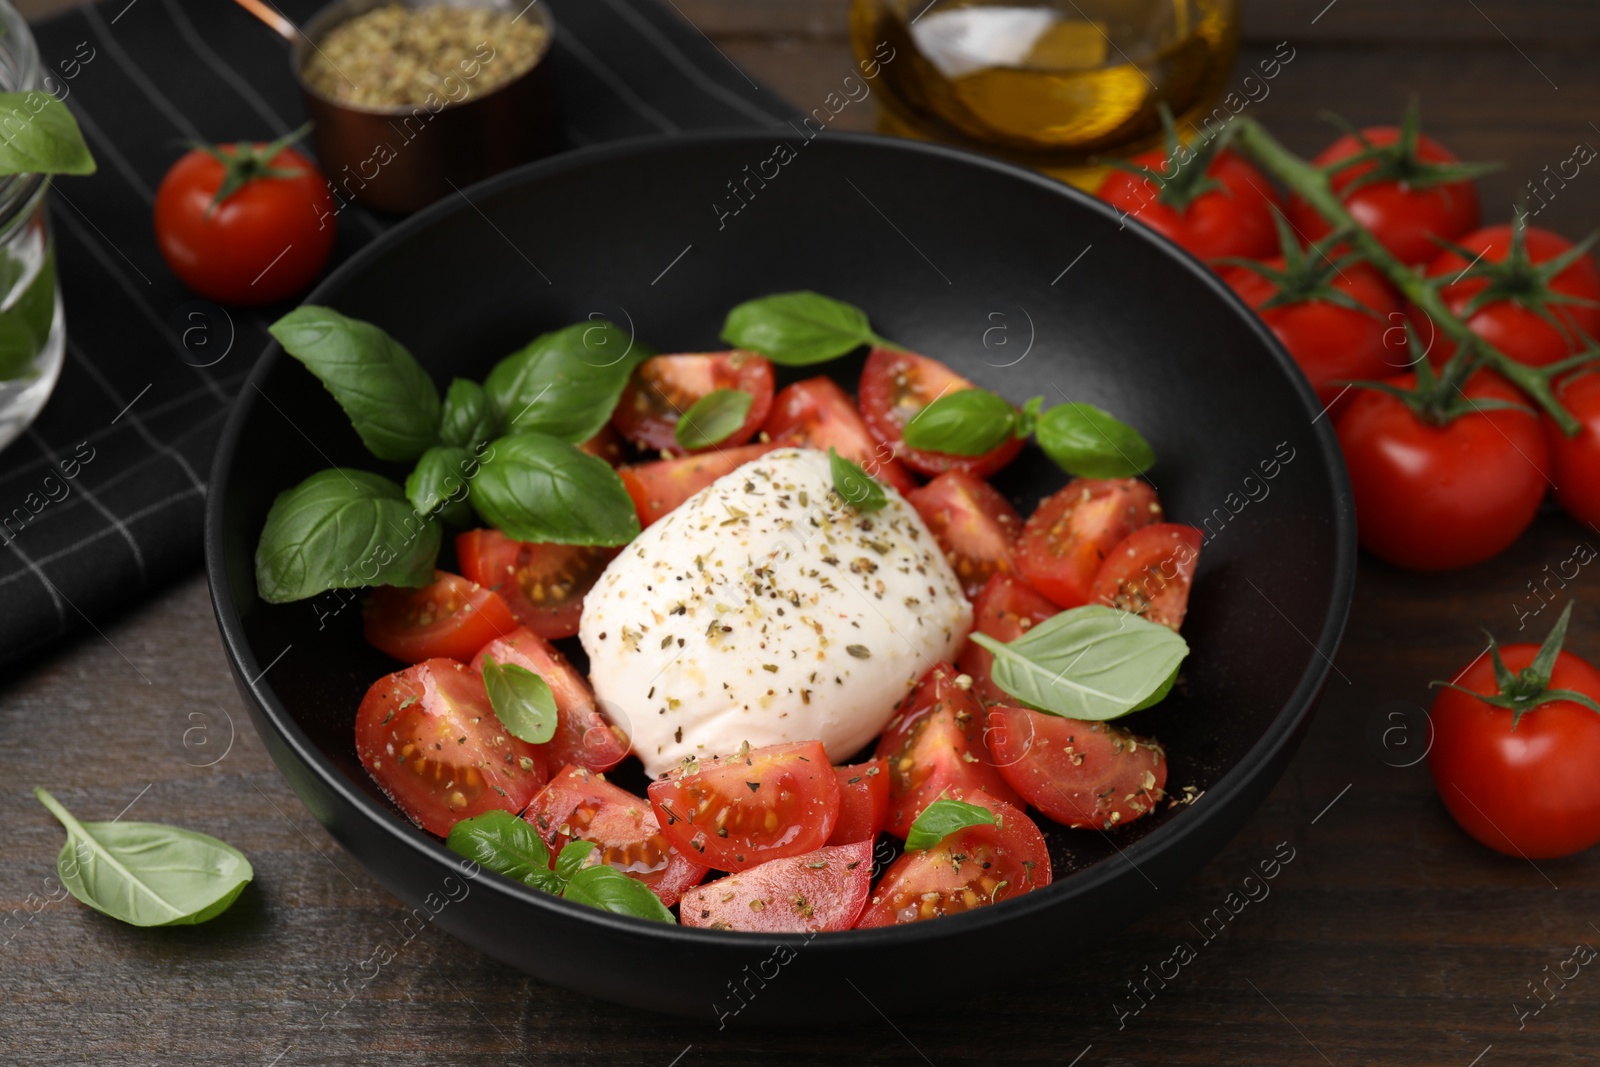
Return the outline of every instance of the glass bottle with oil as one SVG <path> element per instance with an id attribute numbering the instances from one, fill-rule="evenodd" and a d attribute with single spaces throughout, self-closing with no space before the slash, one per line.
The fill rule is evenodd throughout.
<path id="1" fill-rule="evenodd" d="M 1159 103 L 1166 102 L 1180 123 L 1216 105 L 1238 48 L 1238 0 L 854 0 L 850 32 L 860 58 L 879 57 L 880 128 L 888 133 L 955 144 L 993 153 L 1081 184 L 1095 183 L 1104 170 L 1095 160 L 1135 153 L 1160 142 Z M 884 42 L 894 49 L 890 61 L 881 63 Z"/>

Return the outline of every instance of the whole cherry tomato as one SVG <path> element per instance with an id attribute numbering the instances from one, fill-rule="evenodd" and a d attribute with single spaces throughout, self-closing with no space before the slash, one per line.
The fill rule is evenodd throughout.
<path id="1" fill-rule="evenodd" d="M 1586 250 L 1549 231 L 1526 226 L 1498 225 L 1480 229 L 1456 241 L 1461 251 L 1447 249 L 1428 265 L 1427 276 L 1452 278 L 1439 292 L 1448 307 L 1474 331 L 1510 358 L 1534 367 L 1549 364 L 1582 350 L 1591 339 L 1600 338 L 1600 267 Z M 1441 334 L 1434 339 L 1429 356 L 1439 366 L 1456 350 L 1454 344 Z M 1419 330 L 1426 330 L 1424 317 L 1418 314 Z"/>
<path id="2" fill-rule="evenodd" d="M 1132 168 L 1111 171 L 1095 195 L 1206 261 L 1224 257 L 1265 258 L 1277 250 L 1273 216 L 1279 205 L 1278 195 L 1262 173 L 1238 155 L 1210 144 L 1182 148 L 1169 122 L 1166 146 L 1132 158 Z"/>
<path id="3" fill-rule="evenodd" d="M 1414 110 L 1400 127 L 1374 126 L 1338 138 L 1313 160 L 1314 165 L 1325 167 L 1358 157 L 1365 157 L 1333 172 L 1329 181 L 1351 215 L 1399 259 L 1408 264 L 1426 263 L 1440 252 L 1436 239 L 1453 240 L 1478 226 L 1479 204 L 1473 176 L 1484 168 L 1463 163 L 1440 143 L 1416 131 L 1417 117 Z M 1328 234 L 1332 228 L 1309 203 L 1293 197 L 1289 210 L 1291 221 L 1306 241 L 1314 241 Z"/>
<path id="4" fill-rule="evenodd" d="M 1483 655 L 1456 680 L 1461 689 L 1442 687 L 1431 708 L 1433 742 L 1427 757 L 1440 798 L 1463 829 L 1482 844 L 1506 854 L 1531 860 L 1564 856 L 1589 848 L 1600 839 L 1600 710 L 1600 672 L 1579 656 L 1559 650 L 1571 609 L 1570 602 L 1544 646 L 1517 643 L 1499 651 L 1504 666 Z"/>
<path id="5" fill-rule="evenodd" d="M 1581 424 L 1576 436 L 1569 437 L 1546 415 L 1542 420 L 1550 456 L 1550 475 L 1557 501 L 1575 519 L 1591 525 L 1600 525 L 1600 374 L 1586 370 L 1559 380 L 1554 389 L 1556 398 Z"/>
<path id="6" fill-rule="evenodd" d="M 321 271 L 332 250 L 336 233 L 336 209 L 323 177 L 312 162 L 288 145 L 293 136 L 264 145 L 245 143 L 194 148 L 179 159 L 166 174 L 156 195 L 153 222 L 159 247 L 170 268 L 194 292 L 223 304 L 269 304 L 292 296 L 307 287 Z"/>
<path id="7" fill-rule="evenodd" d="M 1548 451 L 1538 418 L 1520 392 L 1498 375 L 1480 370 L 1455 395 L 1437 398 L 1433 412 L 1420 415 L 1405 399 L 1374 389 L 1361 389 L 1335 423 L 1356 501 L 1359 538 L 1364 547 L 1387 562 L 1413 570 L 1440 571 L 1465 567 L 1489 559 L 1513 543 L 1533 519 L 1547 484 Z M 1388 385 L 1406 391 L 1416 386 L 1415 374 L 1388 379 Z M 1518 408 L 1475 406 L 1485 398 L 1516 404 Z"/>

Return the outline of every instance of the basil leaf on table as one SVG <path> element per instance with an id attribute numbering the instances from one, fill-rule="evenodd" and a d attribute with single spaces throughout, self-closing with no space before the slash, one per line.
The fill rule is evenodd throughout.
<path id="1" fill-rule="evenodd" d="M 558 855 L 554 864 L 555 872 L 565 881 L 571 878 L 584 864 L 597 847 L 595 842 L 582 839 L 574 839 L 565 846 Z"/>
<path id="2" fill-rule="evenodd" d="M 484 662 L 482 675 L 494 714 L 512 735 L 529 744 L 541 744 L 552 740 L 557 724 L 557 708 L 551 688 L 540 675 L 517 664 L 501 665 L 489 656 Z"/>
<path id="3" fill-rule="evenodd" d="M 1015 435 L 1019 416 L 1016 408 L 997 394 L 981 388 L 970 388 L 944 394 L 927 405 L 905 425 L 902 437 L 907 446 L 921 450 L 968 456 L 982 455 L 1004 444 Z"/>
<path id="4" fill-rule="evenodd" d="M 320 380 L 343 409 L 367 448 L 380 459 L 392 461 L 415 460 L 436 442 L 441 403 L 434 382 L 405 348 L 376 325 L 347 317 L 329 308 L 306 305 L 289 312 L 268 329 L 286 352 L 304 365 Z"/>
<path id="5" fill-rule="evenodd" d="M 739 389 L 716 389 L 703 396 L 682 413 L 674 429 L 675 439 L 680 446 L 691 451 L 712 447 L 732 436 L 743 424 L 752 406 L 754 399 L 750 393 Z"/>
<path id="6" fill-rule="evenodd" d="M 831 474 L 834 489 L 845 502 L 862 512 L 871 512 L 879 510 L 887 504 L 887 498 L 882 486 L 858 464 L 838 454 L 835 448 L 830 446 L 829 451 Z"/>
<path id="7" fill-rule="evenodd" d="M 218 916 L 230 906 L 254 876 L 251 864 L 239 850 L 211 836 L 181 828 L 145 822 L 80 822 L 46 790 L 35 787 L 34 794 L 67 830 L 67 840 L 57 858 L 57 873 L 63 885 L 81 902 L 120 921 L 143 927 L 198 924 Z"/>
<path id="8" fill-rule="evenodd" d="M 675 924 L 676 919 L 655 894 L 641 882 L 606 864 L 579 868 L 572 873 L 562 894 L 563 898 L 617 914 Z"/>
<path id="9" fill-rule="evenodd" d="M 447 390 L 441 410 L 438 437 L 442 444 L 471 450 L 496 435 L 495 417 L 487 394 L 482 386 L 472 381 L 457 378 L 453 380 Z"/>
<path id="10" fill-rule="evenodd" d="M 46 92 L 32 90 L 19 92 L 0 92 L 0 124 L 4 124 L 5 134 L 0 140 L 0 175 L 31 174 L 62 174 L 87 175 L 96 172 L 96 165 L 71 111 L 61 100 Z"/>
<path id="11" fill-rule="evenodd" d="M 906 849 L 925 850 L 933 848 L 949 835 L 976 825 L 993 825 L 997 823 L 994 812 L 981 806 L 943 798 L 929 805 L 914 821 L 905 839 Z"/>
<path id="12" fill-rule="evenodd" d="M 471 524 L 472 510 L 466 499 L 470 491 L 468 472 L 476 472 L 478 461 L 466 448 L 451 446 L 435 446 L 424 453 L 407 479 L 404 487 L 405 495 L 417 514 L 425 516 L 437 516 L 452 526 L 463 526 Z"/>
<path id="13" fill-rule="evenodd" d="M 554 437 L 537 433 L 523 433 L 495 440 L 484 459 L 469 498 L 480 517 L 513 540 L 581 545 L 614 546 L 625 545 L 641 532 L 635 507 L 616 472 L 606 462 Z"/>
<path id="14" fill-rule="evenodd" d="M 809 290 L 770 295 L 742 303 L 728 313 L 721 335 L 722 339 L 735 347 L 760 353 L 779 365 L 800 366 L 827 361 L 844 355 L 861 345 L 885 343 L 871 330 L 866 314 L 860 309 Z"/>
<path id="15" fill-rule="evenodd" d="M 1153 449 L 1137 431 L 1098 407 L 1085 403 L 1068 403 L 1047 409 L 1038 418 L 1034 433 L 1039 445 L 1052 460 L 1065 471 L 1076 476 L 1095 478 L 1133 477 L 1149 469 L 1156 462 Z"/>
<path id="16" fill-rule="evenodd" d="M 1038 624 L 1008 644 L 976 631 L 970 639 L 994 655 L 991 677 L 1003 691 L 1040 710 L 1080 720 L 1108 720 L 1150 705 L 1171 687 L 1173 677 L 1189 650 L 1186 641 L 1174 631 L 1132 614 L 1101 605 L 1087 605 L 1066 611 Z"/>
<path id="17" fill-rule="evenodd" d="M 539 432 L 576 444 L 588 440 L 606 425 L 634 368 L 651 352 L 610 321 L 598 320 L 577 324 L 541 336 L 497 363 L 483 385 L 501 426 L 505 433 Z"/>
<path id="18" fill-rule="evenodd" d="M 399 486 L 378 475 L 354 469 L 327 468 L 277 496 L 270 509 L 256 550 L 255 567 L 259 595 L 272 604 L 309 598 L 327 590 L 377 585 L 419 587 L 431 584 L 442 535 L 438 523 L 418 516 Z"/>
<path id="19" fill-rule="evenodd" d="M 449 832 L 445 845 L 452 851 L 476 862 L 482 867 L 545 892 L 559 896 L 564 882 L 550 867 L 549 850 L 532 825 L 519 817 L 503 810 L 496 809 L 457 822 Z"/>

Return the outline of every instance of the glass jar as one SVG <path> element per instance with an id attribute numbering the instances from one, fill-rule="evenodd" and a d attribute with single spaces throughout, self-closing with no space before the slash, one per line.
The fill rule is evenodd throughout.
<path id="1" fill-rule="evenodd" d="M 31 174 L 0 177 L 0 449 L 9 444 L 31 424 L 47 401 L 59 377 L 65 349 L 64 315 L 57 284 L 53 239 L 45 205 L 49 176 Z M 37 46 L 25 21 L 9 3 L 0 0 L 0 90 L 46 92 Z M 4 138 L 7 123 L 32 119 L 24 108 L 15 118 L 0 113 L 0 138 Z"/>
<path id="2" fill-rule="evenodd" d="M 1238 0 L 855 0 L 851 17 L 851 37 L 864 71 L 875 71 L 880 98 L 879 125 L 883 132 L 959 145 L 995 154 L 1079 184 L 1093 184 L 1106 170 L 1097 160 L 1129 155 L 1160 143 L 1159 103 L 1168 105 L 1181 128 L 1218 102 L 1238 50 Z"/>

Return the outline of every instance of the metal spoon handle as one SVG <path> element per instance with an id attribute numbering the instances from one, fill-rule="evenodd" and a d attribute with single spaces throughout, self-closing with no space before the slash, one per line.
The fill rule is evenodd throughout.
<path id="1" fill-rule="evenodd" d="M 299 36 L 299 29 L 278 11 L 268 0 L 236 0 L 237 3 L 291 43 L 297 42 Z"/>

